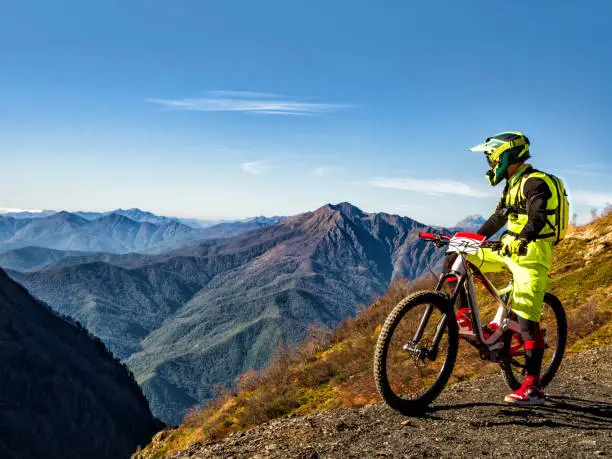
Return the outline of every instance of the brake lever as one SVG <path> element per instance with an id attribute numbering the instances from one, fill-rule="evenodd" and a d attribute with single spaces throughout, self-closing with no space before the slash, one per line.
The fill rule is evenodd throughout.
<path id="1" fill-rule="evenodd" d="M 497 252 L 503 247 L 503 245 L 501 241 L 491 241 L 491 242 L 487 244 L 490 249 Z"/>
<path id="2" fill-rule="evenodd" d="M 446 241 L 444 240 L 439 236 L 437 236 L 436 239 L 433 240 L 434 245 L 438 248 L 442 248 L 445 244 L 446 246 Z"/>

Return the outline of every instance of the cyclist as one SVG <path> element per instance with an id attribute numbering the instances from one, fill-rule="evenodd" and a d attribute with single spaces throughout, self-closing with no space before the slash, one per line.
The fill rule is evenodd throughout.
<path id="1" fill-rule="evenodd" d="M 555 210 L 559 204 L 554 181 L 546 174 L 534 169 L 524 161 L 530 158 L 528 138 L 522 132 L 504 132 L 487 139 L 484 143 L 470 150 L 484 152 L 490 168 L 486 174 L 491 185 L 495 186 L 505 180 L 505 186 L 501 199 L 494 213 L 477 232 L 489 238 L 495 234 L 506 224 L 508 229 L 501 238 L 502 248 L 497 252 L 490 249 L 479 250 L 477 255 L 469 256 L 482 272 L 496 272 L 508 268 L 512 272 L 514 281 L 512 301 L 512 308 L 518 317 L 526 354 L 526 377 L 521 387 L 505 397 L 505 401 L 519 405 L 538 405 L 545 402 L 545 396 L 540 385 L 540 375 L 545 343 L 539 324 L 544 295 L 549 283 L 548 272 L 551 265 L 553 247 L 556 237 Z M 447 257 L 446 264 L 447 270 L 452 265 L 453 257 Z"/>

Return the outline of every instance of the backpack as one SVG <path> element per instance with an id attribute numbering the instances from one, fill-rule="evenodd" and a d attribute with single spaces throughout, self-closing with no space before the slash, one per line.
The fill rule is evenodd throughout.
<path id="1" fill-rule="evenodd" d="M 552 224 L 551 219 L 547 217 L 548 226 L 553 230 L 552 234 L 545 235 L 542 239 L 553 241 L 555 246 L 566 237 L 569 224 L 569 202 L 565 186 L 562 180 L 554 175 L 542 172 L 534 169 L 530 169 L 525 173 L 521 179 L 518 202 L 514 205 L 510 206 L 505 209 L 506 213 L 520 214 L 527 215 L 526 202 L 523 192 L 524 184 L 529 177 L 535 176 L 544 180 L 548 185 L 553 195 L 557 197 L 557 204 L 556 208 L 547 210 L 547 215 L 555 215 L 555 224 Z M 509 189 L 505 188 L 502 202 L 506 202 L 506 195 Z"/>
<path id="2" fill-rule="evenodd" d="M 565 238 L 566 236 L 569 224 L 569 210 L 570 206 L 564 183 L 561 179 L 551 174 L 547 174 L 554 184 L 557 192 L 558 204 L 556 211 L 555 227 L 556 237 L 555 245 Z"/>

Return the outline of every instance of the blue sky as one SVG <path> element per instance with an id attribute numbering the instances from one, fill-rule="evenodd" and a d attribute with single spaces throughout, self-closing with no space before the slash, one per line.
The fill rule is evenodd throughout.
<path id="1" fill-rule="evenodd" d="M 471 213 L 490 214 L 502 189 L 490 187 L 484 178 L 485 160 L 467 149 L 499 131 L 522 130 L 532 139 L 533 165 L 563 177 L 572 195 L 573 210 L 583 218 L 612 200 L 612 170 L 609 139 L 612 122 L 612 30 L 609 26 L 612 4 L 608 0 L 516 2 L 466 1 L 255 1 L 42 1 L 0 2 L 0 208 L 102 210 L 120 207 L 137 207 L 168 215 L 220 218 L 299 213 L 330 202 L 350 201 L 365 210 L 404 214 L 430 224 L 451 224 Z"/>

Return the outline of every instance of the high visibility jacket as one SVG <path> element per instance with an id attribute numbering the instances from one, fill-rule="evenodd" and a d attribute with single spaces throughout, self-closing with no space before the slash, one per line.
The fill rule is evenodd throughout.
<path id="1" fill-rule="evenodd" d="M 559 216 L 559 195 L 557 179 L 545 173 L 533 169 L 527 165 L 523 165 L 515 175 L 510 179 L 503 199 L 508 217 L 507 228 L 507 233 L 516 237 L 519 235 L 527 223 L 528 219 L 524 189 L 525 183 L 528 178 L 538 178 L 544 181 L 548 186 L 551 192 L 551 197 L 548 199 L 546 208 L 547 220 L 546 224 L 534 239 L 541 240 L 558 242 L 559 236 L 558 228 L 560 224 L 557 219 L 562 220 L 564 216 Z"/>

